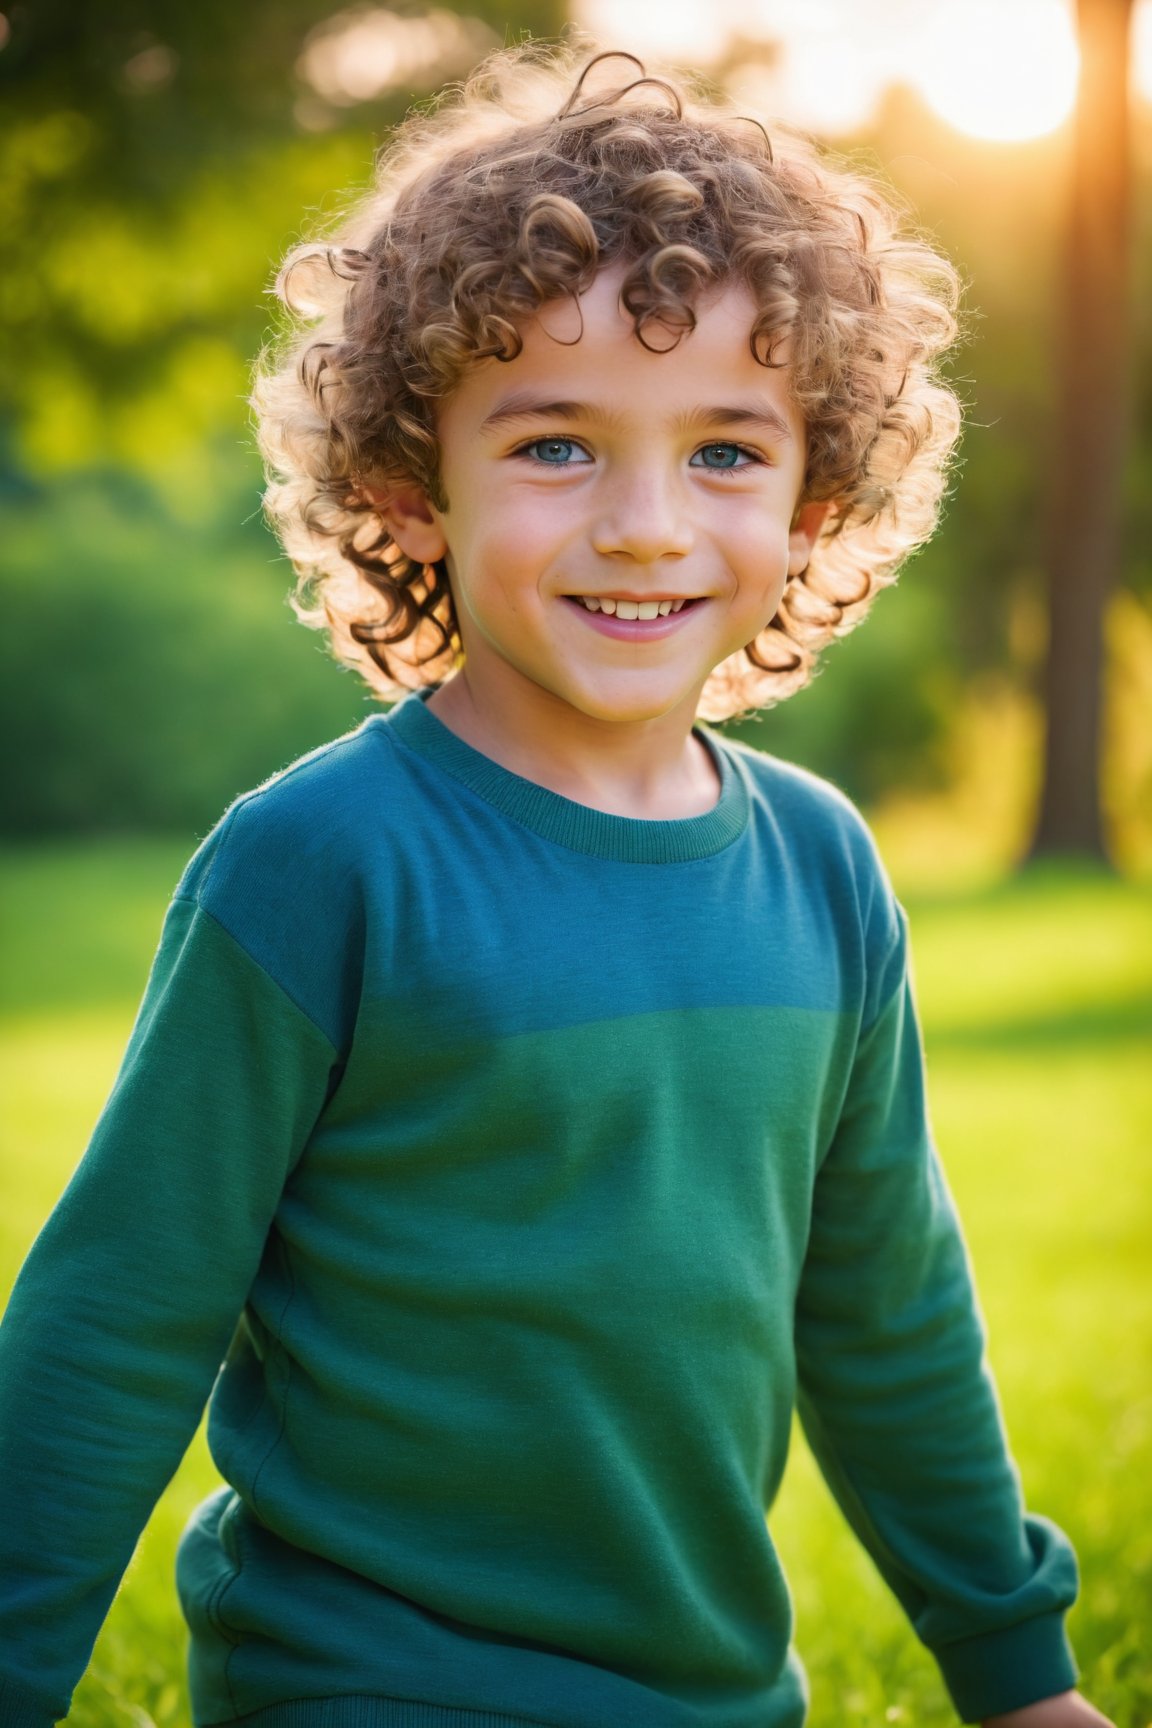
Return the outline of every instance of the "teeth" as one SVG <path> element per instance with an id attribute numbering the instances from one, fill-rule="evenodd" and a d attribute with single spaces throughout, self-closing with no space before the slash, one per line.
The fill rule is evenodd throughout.
<path id="1" fill-rule="evenodd" d="M 636 602 L 622 599 L 600 598 L 589 596 L 572 596 L 579 599 L 589 611 L 618 616 L 626 620 L 653 620 L 657 617 L 679 612 L 687 602 L 685 600 Z"/>

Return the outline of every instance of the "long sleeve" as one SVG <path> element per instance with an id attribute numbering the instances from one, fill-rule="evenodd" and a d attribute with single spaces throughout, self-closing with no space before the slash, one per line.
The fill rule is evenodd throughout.
<path id="1" fill-rule="evenodd" d="M 922 1049 L 908 969 L 906 920 L 892 902 L 888 948 L 878 983 L 876 1011 L 860 1038 L 838 1129 L 817 1179 L 811 1236 L 796 1308 L 801 1415 L 812 1449 L 845 1515 L 940 1665 L 956 1708 L 967 1722 L 1074 1686 L 1076 1670 L 1063 1632 L 1063 1615 L 1078 1589 L 1074 1554 L 1055 1525 L 1025 1513 L 984 1353 L 985 1341 L 961 1231 L 930 1135 L 925 1103 Z"/>
<path id="2" fill-rule="evenodd" d="M 208 1442 L 225 1484 L 188 1522 L 176 1561 L 195 1721 L 277 1727 L 315 1709 L 335 1728 L 391 1723 L 435 1728 L 460 1710 L 497 1728 L 516 1722 L 800 1728 L 805 1704 L 784 1576 L 763 1511 L 785 1469 L 797 1362 L 809 1431 L 837 1492 L 972 1716 L 1070 1682 L 1059 1614 L 1074 1591 L 1074 1564 L 1058 1532 L 1024 1516 L 988 1380 L 963 1246 L 930 1147 L 900 921 L 865 827 L 837 793 L 799 771 L 725 744 L 717 810 L 664 824 L 593 812 L 510 774 L 456 738 L 414 696 L 241 799 L 191 864 L 177 895 L 123 1071 L 79 1173 L 30 1256 L 0 1336 L 0 1728 L 44 1728 L 64 1710 L 135 1540 L 211 1393 Z"/>
<path id="3" fill-rule="evenodd" d="M 7 1728 L 40 1728 L 64 1715 L 137 1538 L 193 1435 L 257 1268 L 281 1191 L 329 1090 L 336 1054 L 328 1037 L 198 899 L 194 869 L 185 892 L 174 899 L 123 1065 L 85 1156 L 21 1270 L 0 1334 L 0 1721 Z"/>

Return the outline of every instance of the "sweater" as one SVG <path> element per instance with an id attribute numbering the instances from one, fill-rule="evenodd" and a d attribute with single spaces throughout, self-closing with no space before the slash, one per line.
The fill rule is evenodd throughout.
<path id="1" fill-rule="evenodd" d="M 0 1333 L 0 1724 L 42 1728 L 64 1715 L 136 1540 L 210 1401 L 208 1440 L 224 1484 L 191 1519 L 177 1555 L 195 1723 L 300 1728 L 797 1728 L 806 1707 L 787 1588 L 765 1519 L 783 1474 L 794 1408 L 843 1511 L 932 1653 L 965 1721 L 1074 1685 L 1062 1616 L 1076 1594 L 1076 1561 L 1060 1530 L 1026 1511 L 1002 1427 L 964 1242 L 930 1134 L 904 919 L 861 817 L 816 776 L 697 728 L 720 773 L 720 801 L 703 816 L 646 822 L 589 809 L 511 773 L 462 741 L 427 708 L 424 691 L 305 758 L 232 806 L 192 859 L 175 893 L 121 1070 L 83 1161 L 25 1262 Z"/>

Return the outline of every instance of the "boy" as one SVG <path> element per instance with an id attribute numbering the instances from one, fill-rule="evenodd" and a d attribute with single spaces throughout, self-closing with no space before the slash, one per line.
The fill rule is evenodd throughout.
<path id="1" fill-rule="evenodd" d="M 958 414 L 932 365 L 952 336 L 951 274 L 873 191 L 807 147 L 603 59 L 572 86 L 572 54 L 502 53 L 433 116 L 407 123 L 340 247 L 303 249 L 281 278 L 287 300 L 319 319 L 256 388 L 273 514 L 308 586 L 300 608 L 384 694 L 424 687 L 233 805 L 179 884 L 124 1065 L 87 1157 L 27 1261 L 0 1339 L 5 1492 L 0 1721 L 36 1728 L 62 1714 L 138 1534 L 211 1396 L 210 1443 L 226 1484 L 189 1523 L 178 1558 L 196 1721 L 276 1728 L 784 1728 L 805 1715 L 786 1592 L 763 1516 L 781 1480 L 794 1398 L 838 1500 L 932 1650 L 964 1720 L 1063 1728 L 1104 1720 L 1078 1696 L 1061 1620 L 1075 1593 L 1075 1560 L 1059 1530 L 1023 1513 L 988 1374 L 964 1248 L 928 1135 L 903 921 L 861 819 L 826 784 L 693 726 L 788 693 L 932 524 Z"/>

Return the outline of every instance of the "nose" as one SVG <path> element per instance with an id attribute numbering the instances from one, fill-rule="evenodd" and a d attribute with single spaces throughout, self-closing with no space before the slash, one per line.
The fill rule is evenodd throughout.
<path id="1" fill-rule="evenodd" d="M 685 557 L 692 549 L 694 537 L 683 484 L 654 460 L 629 464 L 606 479 L 599 503 L 599 509 L 591 537 L 594 549 L 603 556 L 628 559 L 638 564 L 651 564 L 666 558 Z"/>

